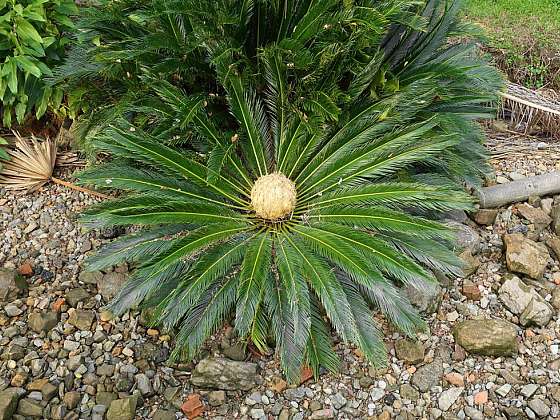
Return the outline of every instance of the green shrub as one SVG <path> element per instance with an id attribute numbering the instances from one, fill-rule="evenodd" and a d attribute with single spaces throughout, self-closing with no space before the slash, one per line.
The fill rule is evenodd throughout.
<path id="1" fill-rule="evenodd" d="M 91 146 L 112 156 L 112 161 L 83 173 L 82 183 L 124 191 L 125 195 L 87 210 L 83 221 L 92 227 L 140 225 L 143 230 L 113 242 L 88 262 L 90 271 L 129 261 L 136 271 L 110 306 L 118 314 L 138 305 L 155 308 L 154 322 L 177 332 L 174 357 L 192 357 L 204 342 L 227 319 L 233 318 L 237 334 L 263 350 L 274 340 L 283 370 L 291 381 L 297 380 L 302 364 L 309 363 L 317 375 L 320 365 L 335 371 L 339 360 L 332 349 L 329 325 L 345 340 L 356 345 L 376 366 L 386 361 L 382 335 L 370 311 L 376 308 L 410 337 L 425 324 L 399 289 L 404 284 L 421 290 L 436 281 L 432 270 L 457 276 L 459 261 L 450 250 L 453 236 L 447 227 L 434 220 L 444 211 L 471 208 L 471 200 L 458 185 L 477 178 L 485 166 L 481 131 L 475 120 L 492 116 L 501 78 L 481 57 L 472 43 L 454 39 L 467 33 L 457 17 L 458 3 L 434 0 L 419 5 L 417 1 L 223 1 L 113 2 L 89 10 L 80 28 L 92 42 L 74 50 L 58 74 L 77 87 L 91 108 L 85 115 Z"/>
<path id="2" fill-rule="evenodd" d="M 60 62 L 64 55 L 65 47 L 69 41 L 63 32 L 72 30 L 74 26 L 70 17 L 78 12 L 73 0 L 0 0 L 0 96 L 3 122 L 6 127 L 11 125 L 14 113 L 18 123 L 22 123 L 27 114 L 34 112 L 36 118 L 40 118 L 49 108 L 55 111 L 61 107 L 63 92 L 60 87 L 52 87 L 45 85 L 44 78 L 52 75 L 52 67 Z"/>

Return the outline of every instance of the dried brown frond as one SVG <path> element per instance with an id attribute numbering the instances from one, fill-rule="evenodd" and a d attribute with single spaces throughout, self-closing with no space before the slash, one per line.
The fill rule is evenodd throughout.
<path id="1" fill-rule="evenodd" d="M 0 183 L 10 190 L 23 190 L 29 192 L 35 191 L 50 180 L 56 163 L 57 151 L 57 142 L 49 139 L 44 140 L 40 140 L 34 137 L 29 139 L 25 139 L 15 132 L 15 142 L 14 147 L 7 150 L 7 152 L 10 156 L 10 160 L 3 163 L 0 173 Z"/>
<path id="2" fill-rule="evenodd" d="M 557 95 L 553 95 L 549 92 L 531 90 L 522 86 L 512 83 L 507 83 L 507 92 L 502 93 L 503 99 L 503 103 L 501 109 L 501 117 L 510 121 L 516 130 L 526 133 L 533 131 L 537 131 L 548 134 L 556 138 L 560 138 L 560 102 Z"/>

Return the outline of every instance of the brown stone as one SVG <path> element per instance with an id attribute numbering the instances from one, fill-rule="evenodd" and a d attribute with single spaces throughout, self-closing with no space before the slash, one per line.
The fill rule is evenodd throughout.
<path id="1" fill-rule="evenodd" d="M 504 356 L 514 354 L 518 352 L 517 339 L 517 327 L 513 324 L 504 320 L 482 319 L 480 320 L 469 320 L 461 322 L 455 326 L 453 333 L 456 343 L 471 353 L 489 356 Z"/>
<path id="2" fill-rule="evenodd" d="M 498 210 L 496 209 L 480 209 L 475 213 L 473 218 L 476 223 L 480 225 L 493 225 L 495 221 L 498 214 Z"/>
<path id="3" fill-rule="evenodd" d="M 548 250 L 544 244 L 535 242 L 526 238 L 521 234 L 507 234 L 503 236 L 506 249 L 506 261 L 508 269 L 513 272 L 525 274 L 535 279 L 542 279 L 550 256 Z"/>
<path id="4" fill-rule="evenodd" d="M 18 268 L 18 271 L 21 275 L 26 276 L 31 276 L 33 273 L 33 268 L 30 263 L 27 262 L 23 264 Z"/>
<path id="5" fill-rule="evenodd" d="M 524 218 L 534 225 L 536 230 L 540 232 L 546 228 L 552 221 L 552 218 L 539 208 L 536 208 L 526 203 L 523 203 L 517 207 L 518 213 Z"/>
<path id="6" fill-rule="evenodd" d="M 469 281 L 465 281 L 462 288 L 462 294 L 466 297 L 471 300 L 480 300 L 481 298 L 481 292 L 478 285 L 474 284 L 474 283 Z"/>
<path id="7" fill-rule="evenodd" d="M 202 402 L 199 394 L 190 394 L 181 406 L 181 410 L 185 415 L 189 419 L 193 419 L 201 415 L 204 411 L 204 406 Z"/>

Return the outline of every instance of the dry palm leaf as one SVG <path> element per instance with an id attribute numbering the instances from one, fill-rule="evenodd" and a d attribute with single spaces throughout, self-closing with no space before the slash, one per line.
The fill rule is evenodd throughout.
<path id="1" fill-rule="evenodd" d="M 57 142 L 49 139 L 41 141 L 34 137 L 30 139 L 25 139 L 15 132 L 15 143 L 13 147 L 7 150 L 10 160 L 4 161 L 0 173 L 0 182 L 6 189 L 30 192 L 36 191 L 50 181 L 73 189 L 104 198 L 108 196 L 75 185 L 52 176 L 57 160 Z"/>
<path id="2" fill-rule="evenodd" d="M 508 82 L 507 87 L 507 92 L 502 94 L 504 99 L 501 109 L 501 117 L 512 122 L 516 130 L 520 130 L 526 133 L 534 129 L 551 135 L 560 139 L 560 102 L 555 95 L 541 91 L 535 91 L 513 83 Z"/>

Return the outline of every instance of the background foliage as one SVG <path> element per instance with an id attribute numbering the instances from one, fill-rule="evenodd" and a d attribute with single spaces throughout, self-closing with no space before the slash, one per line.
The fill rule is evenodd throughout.
<path id="1" fill-rule="evenodd" d="M 63 90 L 59 87 L 52 87 L 45 84 L 44 78 L 52 75 L 52 67 L 60 62 L 65 53 L 65 47 L 70 41 L 65 32 L 74 30 L 74 25 L 70 17 L 78 12 L 73 0 L 0 0 L 0 99 L 2 107 L 2 118 L 4 126 L 10 126 L 14 118 L 21 124 L 28 113 L 33 113 L 38 119 L 49 109 L 56 111 L 62 106 Z"/>

